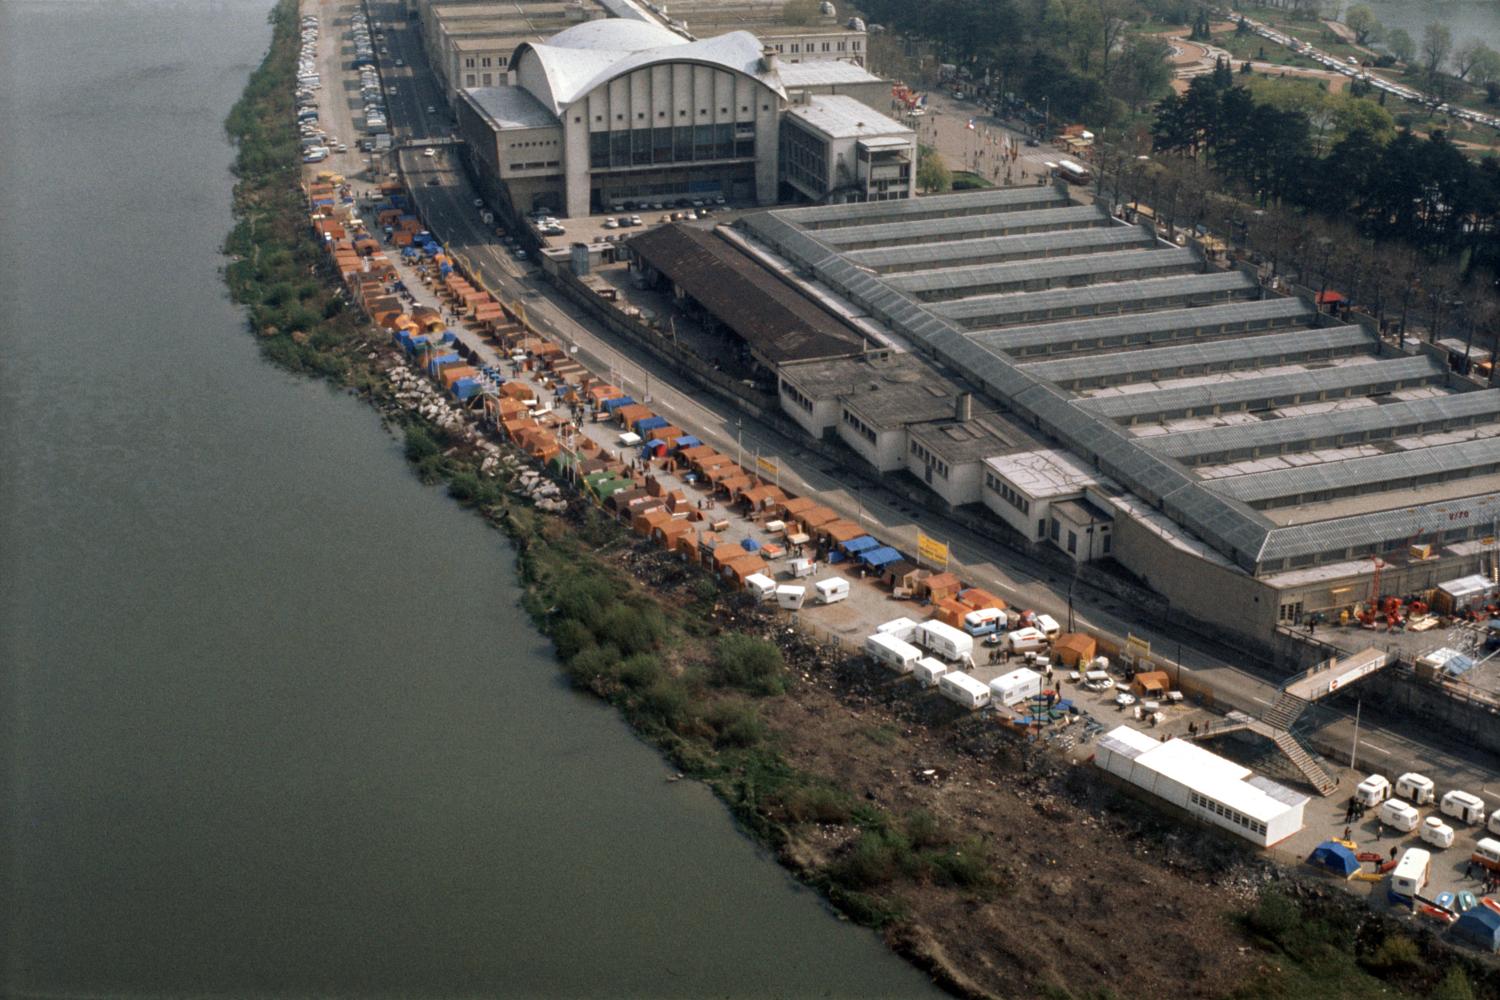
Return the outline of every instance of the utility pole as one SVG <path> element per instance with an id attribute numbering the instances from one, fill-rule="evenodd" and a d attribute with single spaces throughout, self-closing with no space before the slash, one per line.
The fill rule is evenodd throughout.
<path id="1" fill-rule="evenodd" d="M 1349 765 L 1352 770 L 1355 766 L 1356 760 L 1361 710 L 1362 706 L 1362 697 L 1357 702 L 1353 734 L 1353 739 L 1351 743 L 1350 763 Z"/>

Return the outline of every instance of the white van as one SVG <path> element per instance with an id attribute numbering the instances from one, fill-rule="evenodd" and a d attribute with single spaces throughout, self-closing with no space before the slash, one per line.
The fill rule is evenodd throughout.
<path id="1" fill-rule="evenodd" d="M 1383 775 L 1375 774 L 1368 777 L 1356 787 L 1355 796 L 1357 801 L 1367 806 L 1376 806 L 1388 799 L 1392 793 L 1392 787 L 1389 781 Z"/>
<path id="2" fill-rule="evenodd" d="M 1439 848 L 1446 848 L 1452 846 L 1454 839 L 1454 829 L 1436 816 L 1430 816 L 1421 824 L 1420 839 Z"/>
<path id="3" fill-rule="evenodd" d="M 757 573 L 748 575 L 745 579 L 746 591 L 752 595 L 757 601 L 764 601 L 772 598 L 777 586 L 775 580 L 763 574 Z"/>
<path id="4" fill-rule="evenodd" d="M 973 646 L 973 637 L 965 632 L 937 620 L 929 620 L 917 626 L 916 641 L 926 649 L 949 661 L 961 661 L 972 658 Z"/>
<path id="5" fill-rule="evenodd" d="M 992 703 L 1008 706 L 1014 705 L 1039 695 L 1041 691 L 1042 676 L 1034 670 L 1022 667 L 994 679 L 989 682 Z"/>
<path id="6" fill-rule="evenodd" d="M 848 580 L 841 577 L 833 577 L 816 582 L 814 586 L 817 603 L 826 605 L 843 601 L 848 598 L 850 585 Z"/>
<path id="7" fill-rule="evenodd" d="M 915 664 L 913 672 L 920 686 L 926 688 L 930 688 L 938 685 L 941 679 L 948 671 L 947 665 L 941 661 L 931 657 L 923 657 Z"/>
<path id="8" fill-rule="evenodd" d="M 1475 849 L 1471 855 L 1471 861 L 1490 870 L 1500 872 L 1500 840 L 1489 838 L 1482 838 L 1477 843 Z"/>
<path id="9" fill-rule="evenodd" d="M 1483 800 L 1472 794 L 1458 789 L 1447 793 L 1441 798 L 1440 811 L 1445 815 L 1452 816 L 1466 823 L 1474 825 L 1482 825 L 1485 820 L 1486 812 Z"/>
<path id="10" fill-rule="evenodd" d="M 939 690 L 943 697 L 955 702 L 970 710 L 977 710 L 989 704 L 991 697 L 990 688 L 984 683 L 961 671 L 950 671 L 942 676 L 939 681 Z"/>
<path id="11" fill-rule="evenodd" d="M 1420 821 L 1420 815 L 1417 809 L 1409 804 L 1399 799 L 1389 799 L 1381 805 L 1378 816 L 1379 820 L 1386 825 L 1403 832 L 1410 832 L 1415 829 Z"/>
<path id="12" fill-rule="evenodd" d="M 1409 848 L 1402 855 L 1391 875 L 1391 880 L 1388 890 L 1388 897 L 1392 902 L 1409 903 L 1413 897 L 1421 894 L 1426 887 L 1430 877 L 1430 852 L 1419 848 Z"/>
<path id="13" fill-rule="evenodd" d="M 1039 651 L 1046 648 L 1047 644 L 1046 636 L 1039 629 L 1032 627 L 1024 627 L 1007 632 L 1004 641 L 1005 647 L 1012 653 L 1022 653 Z"/>
<path id="14" fill-rule="evenodd" d="M 918 627 L 918 623 L 910 618 L 902 617 L 877 625 L 876 633 L 889 635 L 907 642 L 911 642 L 915 639 Z"/>
<path id="15" fill-rule="evenodd" d="M 1435 786 L 1433 781 L 1425 776 L 1414 772 L 1408 772 L 1399 777 L 1395 786 L 1395 796 L 1417 805 L 1429 804 L 1434 801 L 1435 793 Z"/>
<path id="16" fill-rule="evenodd" d="M 920 650 L 908 643 L 889 634 L 876 633 L 867 637 L 864 648 L 865 653 L 878 663 L 882 664 L 899 673 L 911 673 L 921 656 Z"/>

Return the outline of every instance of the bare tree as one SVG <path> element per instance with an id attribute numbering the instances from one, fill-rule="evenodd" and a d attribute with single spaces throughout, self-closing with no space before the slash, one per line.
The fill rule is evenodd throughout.
<path id="1" fill-rule="evenodd" d="M 1447 59 L 1453 47 L 1452 31 L 1443 23 L 1435 21 L 1428 24 L 1424 29 L 1421 46 L 1421 52 L 1425 68 L 1429 74 L 1435 74 Z"/>

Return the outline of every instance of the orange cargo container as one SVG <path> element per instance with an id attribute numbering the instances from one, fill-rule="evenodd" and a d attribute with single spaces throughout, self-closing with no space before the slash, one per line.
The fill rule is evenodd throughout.
<path id="1" fill-rule="evenodd" d="M 452 366 L 444 366 L 440 371 L 440 378 L 444 388 L 449 390 L 460 378 L 472 377 L 479 374 L 479 369 L 469 365 L 454 365 Z"/>

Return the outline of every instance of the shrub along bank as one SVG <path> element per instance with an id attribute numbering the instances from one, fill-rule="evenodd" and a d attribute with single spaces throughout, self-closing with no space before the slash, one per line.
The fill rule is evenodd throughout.
<path id="1" fill-rule="evenodd" d="M 397 358 L 384 339 L 348 307 L 331 273 L 318 280 L 324 257 L 304 222 L 291 103 L 296 31 L 295 5 L 285 0 L 273 11 L 273 45 L 227 122 L 239 149 L 227 282 L 271 360 L 291 370 L 318 374 L 384 403 L 403 436 L 405 454 L 425 483 L 444 483 L 453 497 L 508 533 L 514 543 L 527 612 L 553 643 L 562 668 L 574 684 L 610 702 L 685 774 L 706 782 L 730 808 L 742 826 L 847 916 L 886 932 L 957 993 L 989 993 L 973 984 L 994 974 L 981 942 L 970 942 L 957 959 L 911 946 L 915 905 L 925 892 L 942 893 L 970 913 L 1004 905 L 1015 889 L 989 840 L 958 834 L 964 819 L 923 807 L 887 809 L 852 791 L 836 766 L 821 771 L 795 765 L 789 751 L 794 735 L 770 722 L 787 703 L 828 698 L 825 689 L 813 689 L 809 669 L 829 656 L 720 587 L 706 574 L 642 545 L 599 509 L 574 497 L 565 515 L 540 514 L 510 489 L 517 458 L 496 466 L 470 431 L 442 428 L 394 405 L 383 373 Z M 1382 979 L 1431 995 L 1461 996 L 1470 983 L 1436 966 L 1424 949 L 1397 929 L 1369 947 L 1323 913 L 1316 899 L 1277 895 L 1243 918 L 1244 937 L 1280 963 L 1249 988 L 1230 982 L 1210 984 L 1206 992 L 1249 996 L 1362 995 L 1366 992 L 1306 993 L 1302 990 L 1344 973 L 1361 989 Z M 902 739 L 902 721 L 887 715 L 862 727 L 874 750 L 888 750 Z M 965 928 L 930 928 L 961 943 Z M 1059 983 L 1048 995 L 1074 996 Z M 1487 981 L 1482 996 L 1500 995 Z"/>

